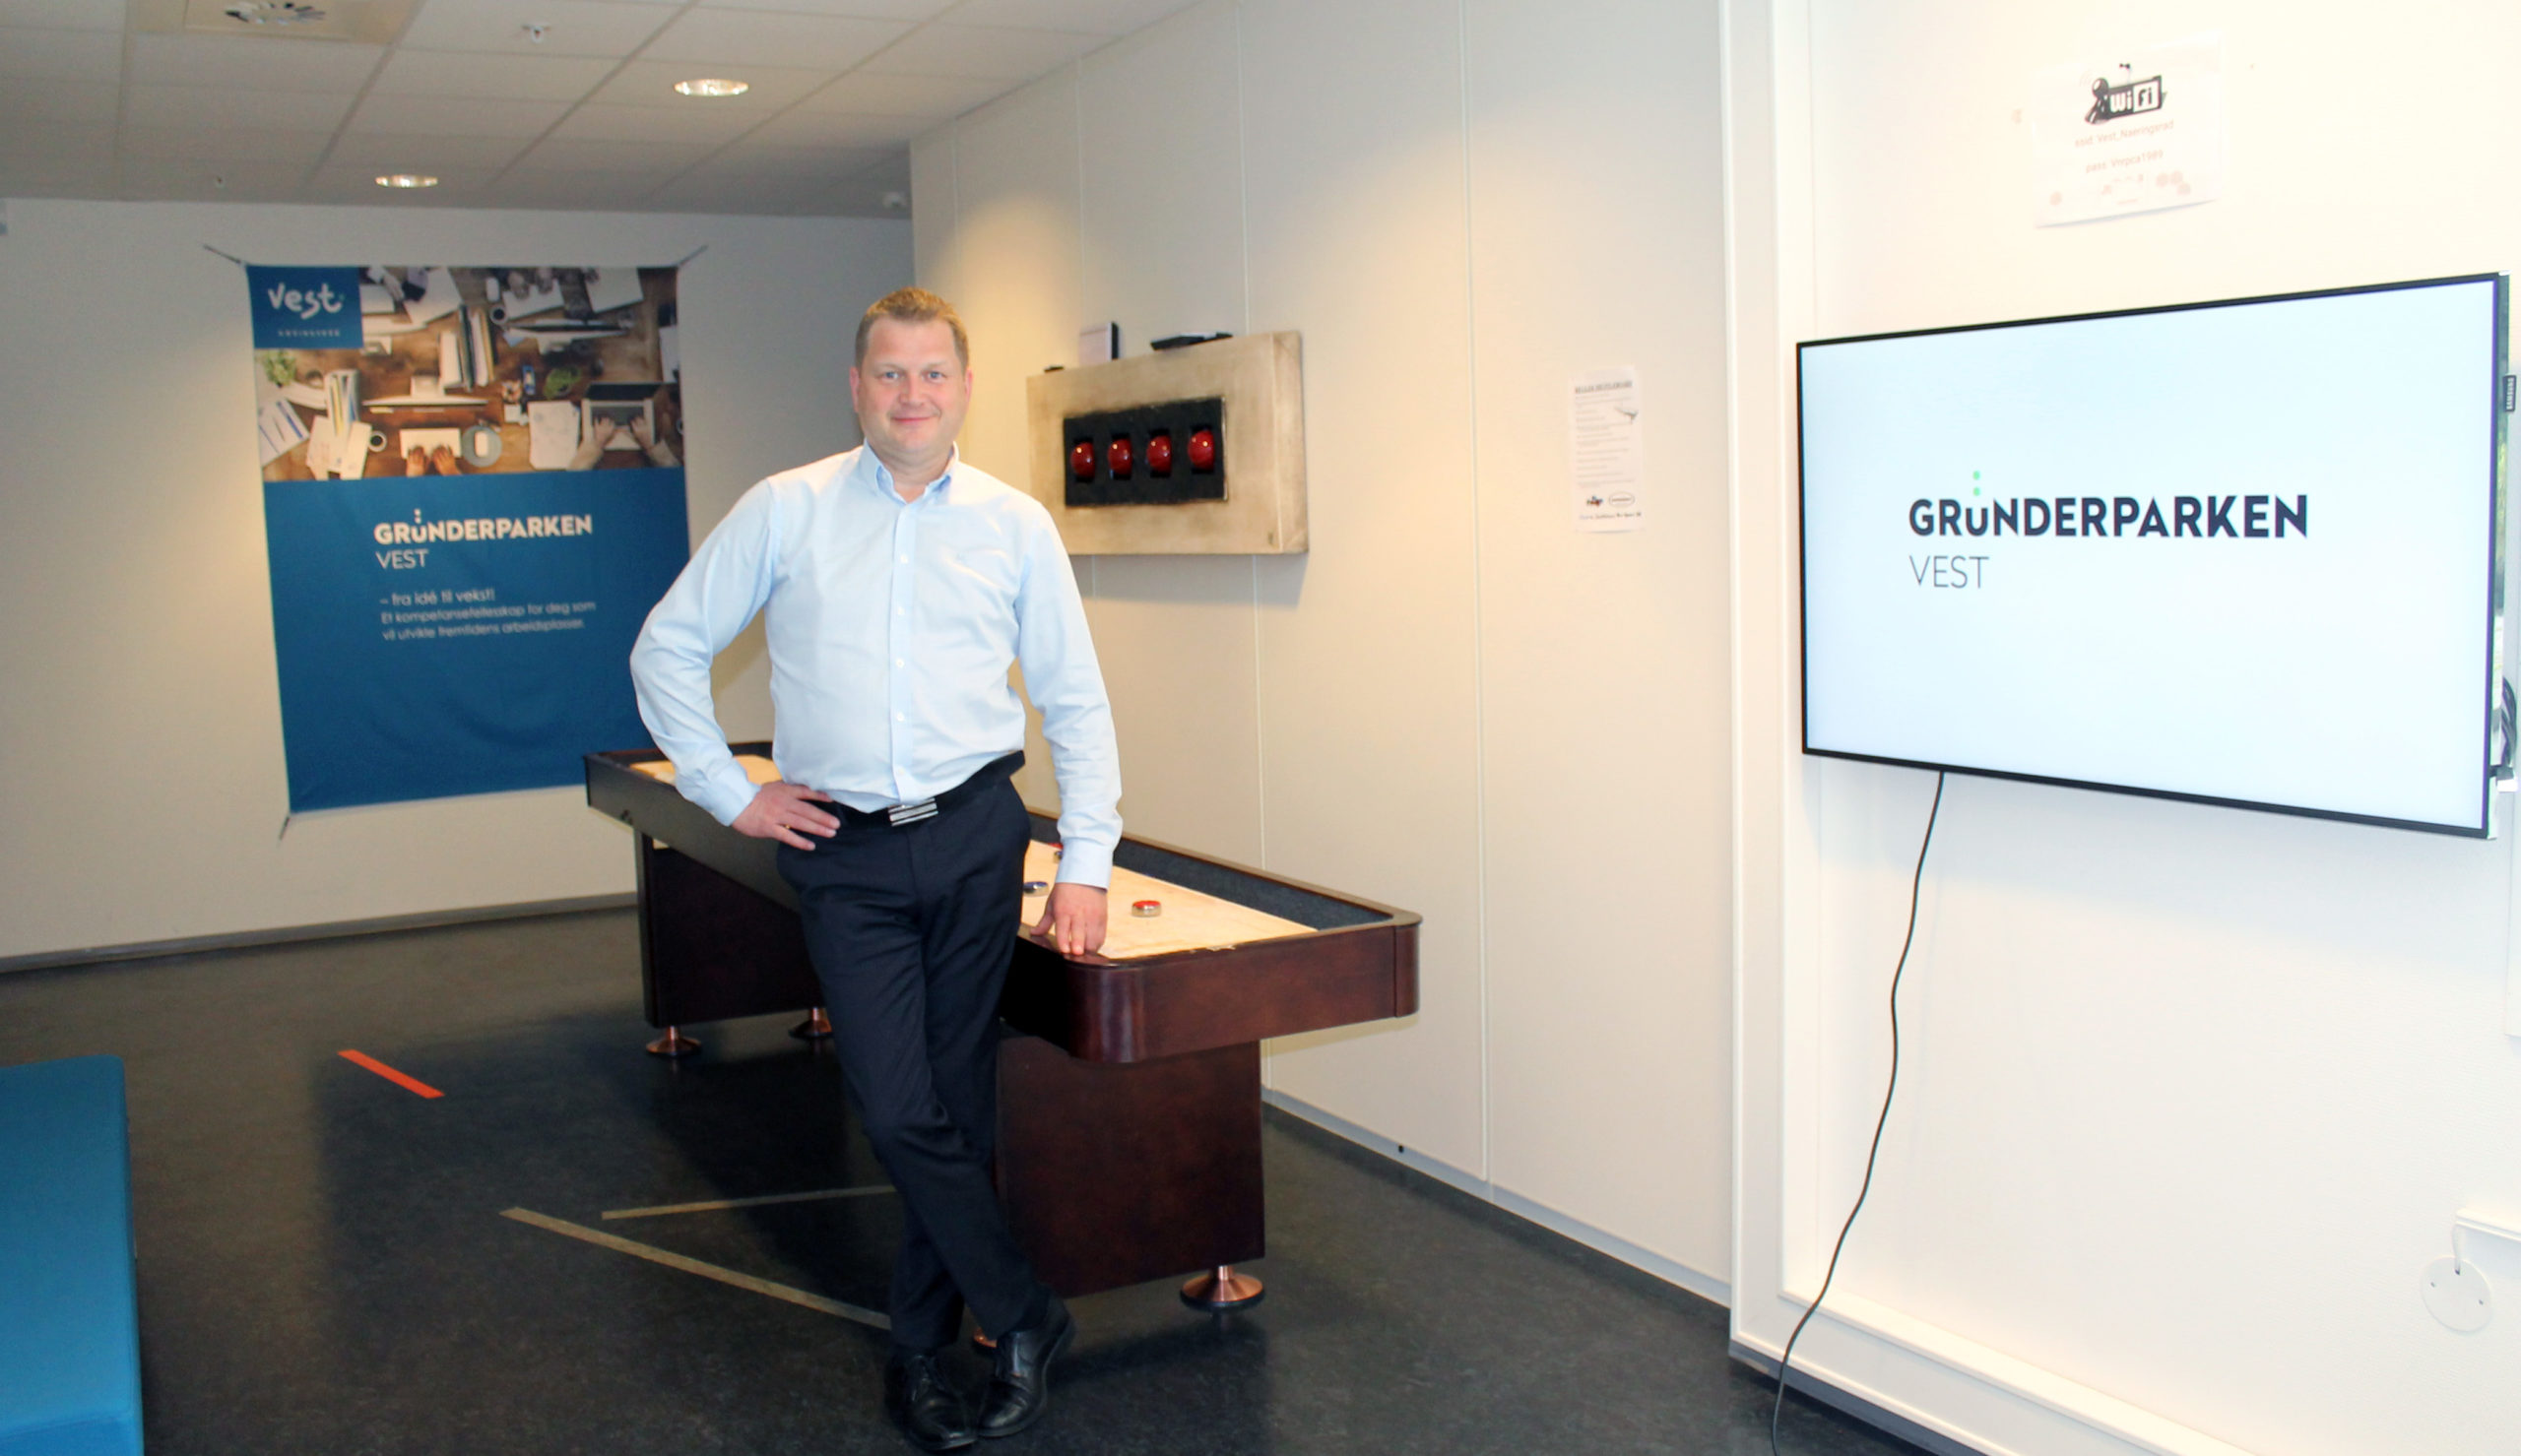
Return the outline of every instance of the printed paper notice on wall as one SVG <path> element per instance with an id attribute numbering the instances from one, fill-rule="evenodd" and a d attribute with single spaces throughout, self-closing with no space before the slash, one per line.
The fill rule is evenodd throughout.
<path id="1" fill-rule="evenodd" d="M 2220 35 L 2209 35 L 2045 68 L 2032 77 L 2028 112 L 2032 131 L 2035 224 L 2044 226 L 2195 204 L 2219 198 L 2224 174 L 2225 139 Z"/>
<path id="2" fill-rule="evenodd" d="M 1638 531 L 1643 525 L 1641 490 L 1643 461 L 1638 379 L 1633 365 L 1577 376 L 1571 381 L 1570 438 L 1576 530 L 1586 532 Z"/>

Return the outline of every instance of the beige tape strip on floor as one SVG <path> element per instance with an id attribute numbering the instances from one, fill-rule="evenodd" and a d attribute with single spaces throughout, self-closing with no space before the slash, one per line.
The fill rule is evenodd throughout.
<path id="1" fill-rule="evenodd" d="M 600 1217 L 608 1221 L 725 1210 L 801 1202 L 829 1200 L 888 1194 L 895 1191 L 892 1185 L 867 1185 L 854 1187 L 604 1211 Z"/>
<path id="2" fill-rule="evenodd" d="M 882 1313 L 672 1252 L 523 1208 L 511 1208 L 501 1212 L 505 1218 L 747 1291 L 880 1329 L 889 1329 L 889 1319 Z"/>

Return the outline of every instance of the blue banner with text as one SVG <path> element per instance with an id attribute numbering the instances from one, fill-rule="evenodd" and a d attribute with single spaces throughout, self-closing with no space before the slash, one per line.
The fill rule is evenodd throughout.
<path id="1" fill-rule="evenodd" d="M 274 613 L 291 811 L 578 783 L 583 752 L 649 743 L 634 706 L 625 659 L 646 613 L 687 558 L 682 470 L 676 468 L 472 477 L 266 483 L 266 519 L 274 565 Z"/>
<path id="2" fill-rule="evenodd" d="M 257 385 L 275 641 L 291 812 L 578 784 L 585 753 L 650 743 L 635 709 L 626 657 L 643 620 L 688 557 L 674 270 L 418 269 L 255 270 Z M 350 345 L 264 332 L 263 305 L 325 314 L 330 300 L 346 299 L 353 329 Z"/>

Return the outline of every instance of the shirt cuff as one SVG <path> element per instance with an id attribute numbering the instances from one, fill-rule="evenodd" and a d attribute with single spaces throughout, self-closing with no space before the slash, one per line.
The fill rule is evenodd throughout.
<path id="1" fill-rule="evenodd" d="M 1064 840 L 1057 881 L 1064 884 L 1076 884 L 1108 890 L 1112 874 L 1113 848 L 1109 846 L 1084 843 L 1074 840 Z"/>
<path id="2" fill-rule="evenodd" d="M 758 787 L 751 782 L 742 766 L 731 758 L 697 775 L 678 774 L 678 786 L 686 797 L 709 813 L 722 824 L 730 826 L 758 793 Z"/>

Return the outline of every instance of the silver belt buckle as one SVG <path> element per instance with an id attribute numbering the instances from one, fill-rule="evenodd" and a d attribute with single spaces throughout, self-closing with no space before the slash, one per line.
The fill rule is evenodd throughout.
<path id="1" fill-rule="evenodd" d="M 885 811 L 889 824 L 895 827 L 901 827 L 935 817 L 938 811 L 936 799 L 931 797 L 915 802 L 894 805 Z"/>

